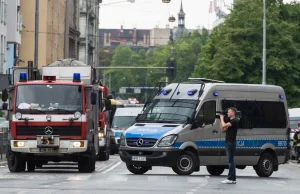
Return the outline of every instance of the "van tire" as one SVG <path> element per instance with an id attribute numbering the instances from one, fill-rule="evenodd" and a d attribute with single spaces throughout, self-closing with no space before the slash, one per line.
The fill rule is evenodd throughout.
<path id="1" fill-rule="evenodd" d="M 145 166 L 138 166 L 126 163 L 126 166 L 129 171 L 134 174 L 138 174 L 139 175 L 144 174 L 151 169 L 149 168 L 151 167 Z"/>
<path id="2" fill-rule="evenodd" d="M 225 168 L 226 167 L 220 166 L 206 166 L 207 170 L 208 171 L 210 175 L 215 176 L 219 176 L 224 172 Z"/>
<path id="3" fill-rule="evenodd" d="M 273 157 L 270 153 L 266 152 L 262 154 L 259 160 L 257 165 L 254 168 L 256 172 L 259 177 L 269 177 L 273 174 L 274 170 L 275 161 Z"/>
<path id="4" fill-rule="evenodd" d="M 196 170 L 197 166 L 197 158 L 193 152 L 187 151 L 183 151 L 179 157 L 178 158 L 176 164 L 176 166 L 172 167 L 173 170 L 176 174 L 181 175 L 189 175 L 193 173 Z M 188 169 L 185 169 L 186 168 Z"/>

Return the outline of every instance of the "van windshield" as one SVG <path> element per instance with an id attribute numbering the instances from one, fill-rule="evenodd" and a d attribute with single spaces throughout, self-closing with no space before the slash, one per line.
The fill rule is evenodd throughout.
<path id="1" fill-rule="evenodd" d="M 192 117 L 198 104 L 198 100 L 183 100 L 181 99 L 171 100 L 155 99 L 149 106 L 144 112 L 144 113 L 138 116 L 136 121 L 139 122 L 163 122 L 178 123 L 182 123 L 192 119 Z"/>
<path id="2" fill-rule="evenodd" d="M 134 116 L 115 116 L 113 120 L 112 127 L 113 128 L 129 128 L 134 122 L 136 117 Z"/>

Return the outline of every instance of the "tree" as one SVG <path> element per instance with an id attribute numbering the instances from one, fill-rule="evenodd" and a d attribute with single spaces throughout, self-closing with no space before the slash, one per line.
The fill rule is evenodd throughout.
<path id="1" fill-rule="evenodd" d="M 237 2 L 234 8 L 228 16 L 223 24 L 214 29 L 209 42 L 198 56 L 197 66 L 193 76 L 197 76 L 223 80 L 227 82 L 248 83 L 261 83 L 262 67 L 262 23 L 263 13 L 261 0 L 245 0 Z M 289 4 L 283 4 L 282 0 L 269 0 L 267 3 L 267 83 L 281 86 L 285 89 L 290 105 L 295 106 L 300 105 L 299 99 L 300 93 L 300 68 L 298 64 L 300 63 L 299 37 L 298 33 L 300 29 L 298 24 L 300 13 L 299 5 Z"/>

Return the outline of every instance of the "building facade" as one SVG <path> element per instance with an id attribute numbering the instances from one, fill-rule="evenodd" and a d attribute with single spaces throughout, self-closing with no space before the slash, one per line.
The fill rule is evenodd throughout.
<path id="1" fill-rule="evenodd" d="M 10 69 L 17 64 L 22 61 L 19 57 L 19 47 L 21 43 L 21 36 L 23 28 L 22 23 L 22 15 L 20 9 L 20 0 L 10 0 L 8 4 L 8 26 L 7 28 L 8 32 L 7 37 L 7 45 L 8 43 L 7 50 L 6 73 L 11 73 Z"/>
<path id="2" fill-rule="evenodd" d="M 39 12 L 38 53 L 38 67 L 44 66 L 56 60 L 69 57 L 76 58 L 78 57 L 78 53 L 76 45 L 78 45 L 79 39 L 79 7 L 78 0 L 50 0 L 44 1 L 39 1 Z M 23 20 L 22 43 L 19 48 L 19 58 L 25 62 L 18 65 L 27 65 L 28 61 L 34 61 L 35 37 L 35 14 L 36 0 L 20 0 L 21 6 L 21 11 L 23 15 Z M 68 40 L 65 46 L 65 29 L 69 30 L 66 37 Z M 64 56 L 64 49 L 66 45 L 67 49 L 67 56 Z M 66 8 L 68 8 L 67 20 L 65 20 L 66 16 Z M 68 2 L 68 7 L 66 7 L 66 2 Z"/>
<path id="3" fill-rule="evenodd" d="M 7 49 L 7 33 L 8 17 L 7 12 L 8 14 L 8 0 L 0 0 L 0 74 L 4 74 L 6 71 L 6 63 L 7 59 L 6 57 Z"/>
<path id="4" fill-rule="evenodd" d="M 88 41 L 88 60 L 87 64 L 90 65 L 97 66 L 98 64 L 99 39 L 99 30 L 98 32 L 99 24 L 99 13 L 100 3 L 102 3 L 102 0 L 80 0 L 80 20 L 79 22 L 80 36 L 79 56 L 79 60 L 85 63 L 87 59 L 86 58 L 86 41 Z M 87 24 L 87 17 L 89 13 L 89 19 Z M 86 34 L 88 38 L 88 40 L 86 40 L 86 39 Z M 87 26 L 87 30 L 86 32 L 86 28 Z"/>

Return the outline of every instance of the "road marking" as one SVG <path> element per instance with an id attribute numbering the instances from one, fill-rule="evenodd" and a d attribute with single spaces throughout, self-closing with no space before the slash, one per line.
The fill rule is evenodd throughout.
<path id="1" fill-rule="evenodd" d="M 52 185 L 44 185 L 41 187 L 50 187 Z"/>
<path id="2" fill-rule="evenodd" d="M 73 181 L 80 180 L 87 180 L 93 175 L 76 175 L 74 176 L 68 177 L 67 181 L 68 180 L 75 180 Z"/>
<path id="3" fill-rule="evenodd" d="M 118 163 L 114 165 L 110 168 L 104 171 L 103 173 L 106 173 L 112 170 L 121 164 L 123 162 L 118 162 Z"/>
<path id="4" fill-rule="evenodd" d="M 283 185 L 288 184 L 284 181 L 273 181 L 265 180 L 266 183 L 272 185 L 280 187 L 285 186 Z"/>
<path id="5" fill-rule="evenodd" d="M 108 181 L 110 181 L 123 182 L 128 180 L 128 177 L 126 176 L 122 176 L 116 175 L 118 176 L 114 175 L 112 175 L 108 177 Z"/>
<path id="6" fill-rule="evenodd" d="M 188 192 L 185 194 L 193 194 L 193 192 Z"/>
<path id="7" fill-rule="evenodd" d="M 205 178 L 210 178 L 210 176 L 205 176 Z"/>
<path id="8" fill-rule="evenodd" d="M 30 191 L 21 191 L 16 194 L 19 194 L 28 193 Z"/>
<path id="9" fill-rule="evenodd" d="M 148 176 L 148 181 L 168 181 L 168 177 L 166 176 Z"/>
<path id="10" fill-rule="evenodd" d="M 194 187 L 197 189 L 201 189 L 201 186 L 196 186 L 198 187 Z"/>
<path id="11" fill-rule="evenodd" d="M 197 191 L 197 189 L 193 189 L 190 191 L 195 192 Z"/>
<path id="12" fill-rule="evenodd" d="M 206 178 L 192 177 L 188 177 L 188 182 L 202 182 L 200 183 L 204 182 L 207 182 L 207 179 Z"/>

